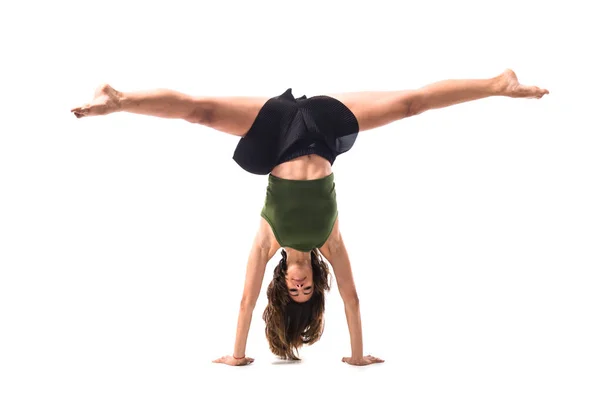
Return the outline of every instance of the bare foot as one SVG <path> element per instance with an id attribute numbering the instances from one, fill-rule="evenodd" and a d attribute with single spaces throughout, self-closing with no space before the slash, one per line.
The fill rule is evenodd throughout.
<path id="1" fill-rule="evenodd" d="M 83 105 L 72 109 L 71 110 L 78 119 L 85 116 L 104 115 L 118 111 L 120 109 L 121 93 L 117 91 L 108 84 L 103 84 L 96 89 L 93 100 L 90 104 Z"/>
<path id="2" fill-rule="evenodd" d="M 543 89 L 536 86 L 528 86 L 520 84 L 514 71 L 510 69 L 506 69 L 500 76 L 496 77 L 498 81 L 498 95 L 516 98 L 534 98 L 539 99 L 544 95 L 549 93 L 548 89 Z"/>

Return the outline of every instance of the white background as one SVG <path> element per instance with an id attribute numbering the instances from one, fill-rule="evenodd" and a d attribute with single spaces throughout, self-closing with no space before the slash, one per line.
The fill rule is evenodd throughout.
<path id="1" fill-rule="evenodd" d="M 600 193 L 600 134 L 597 119 L 597 23 L 588 2 L 468 2 L 464 1 L 360 2 L 213 2 L 41 1 L 1 7 L 2 83 L 0 138 L 0 409 L 154 409 L 243 408 L 319 408 L 324 407 L 390 409 L 598 409 L 600 405 Z M 106 81 L 120 91 L 169 88 L 195 95 L 278 95 L 291 86 L 296 97 L 350 91 L 411 89 L 448 78 L 487 78 L 501 73 L 506 68 L 514 69 L 522 83 L 548 88 L 551 93 L 539 101 L 496 97 L 433 111 L 361 134 L 351 151 L 338 157 L 334 166 L 341 228 L 349 251 L 362 308 L 365 353 L 385 358 L 385 364 L 358 368 L 340 362 L 351 351 L 343 309 L 335 283 L 327 300 L 325 333 L 319 343 L 301 350 L 302 363 L 283 364 L 269 352 L 261 317 L 266 301 L 264 291 L 280 255 L 269 263 L 248 340 L 247 354 L 255 359 L 254 365 L 238 368 L 210 363 L 213 359 L 232 352 L 247 257 L 259 220 L 268 178 L 245 173 L 231 158 L 239 138 L 186 122 L 127 114 L 77 120 L 68 110 L 91 99 L 95 87 Z"/>

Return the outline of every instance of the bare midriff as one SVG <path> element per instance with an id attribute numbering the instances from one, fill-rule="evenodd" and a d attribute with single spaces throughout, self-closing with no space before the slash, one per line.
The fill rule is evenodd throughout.
<path id="1" fill-rule="evenodd" d="M 330 163 L 327 159 L 315 154 L 298 157 L 278 165 L 271 171 L 271 174 L 282 179 L 297 180 L 311 180 L 326 177 L 332 173 L 332 168 Z"/>

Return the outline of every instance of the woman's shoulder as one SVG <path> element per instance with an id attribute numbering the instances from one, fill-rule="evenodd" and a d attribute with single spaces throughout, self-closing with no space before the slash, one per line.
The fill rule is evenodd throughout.
<path id="1" fill-rule="evenodd" d="M 268 257 L 269 261 L 274 255 L 281 247 L 276 237 L 270 224 L 266 218 L 261 215 L 259 229 L 257 235 L 257 239 L 259 246 L 267 252 Z"/>

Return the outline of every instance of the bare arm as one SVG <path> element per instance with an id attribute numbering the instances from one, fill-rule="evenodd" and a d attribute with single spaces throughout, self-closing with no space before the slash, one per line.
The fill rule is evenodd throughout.
<path id="1" fill-rule="evenodd" d="M 265 222 L 261 217 L 261 224 L 252 246 L 247 264 L 245 281 L 240 306 L 237 324 L 236 337 L 232 356 L 224 356 L 213 361 L 217 363 L 223 363 L 231 365 L 243 365 L 252 363 L 254 359 L 245 357 L 247 339 L 251 323 L 253 311 L 255 307 L 260 291 L 267 263 L 272 257 L 276 250 L 269 237 Z"/>
<path id="2" fill-rule="evenodd" d="M 364 357 L 363 352 L 363 346 L 362 327 L 359 300 L 355 285 L 353 278 L 352 270 L 348 254 L 340 233 L 337 229 L 336 239 L 329 241 L 327 245 L 320 249 L 322 253 L 332 266 L 335 275 L 338 288 L 343 301 L 350 336 L 351 346 L 351 357 L 344 357 L 343 361 L 355 365 L 362 365 L 383 362 L 383 360 L 369 355 Z"/>
<path id="3" fill-rule="evenodd" d="M 338 247 L 330 251 L 327 258 L 332 266 L 340 294 L 342 298 L 350 336 L 352 357 L 355 358 L 363 358 L 363 352 L 362 327 L 359 300 L 352 274 L 352 270 L 348 254 L 342 241 Z"/>
<path id="4" fill-rule="evenodd" d="M 269 259 L 268 250 L 260 246 L 258 235 L 254 243 L 247 263 L 246 276 L 240 307 L 238 318 L 236 337 L 233 355 L 235 357 L 244 357 L 245 353 L 247 338 L 249 332 L 252 316 L 260 291 L 267 263 Z"/>

